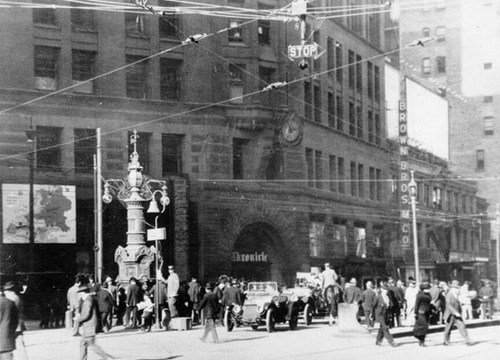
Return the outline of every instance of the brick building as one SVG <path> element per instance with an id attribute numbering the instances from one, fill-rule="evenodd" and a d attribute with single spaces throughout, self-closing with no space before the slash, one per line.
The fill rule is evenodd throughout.
<path id="1" fill-rule="evenodd" d="M 286 56 L 288 44 L 301 44 L 295 23 L 270 20 L 247 21 L 236 18 L 175 15 L 167 11 L 167 22 L 146 11 L 111 12 L 49 7 L 43 8 L 10 8 L 2 12 L 1 33 L 1 52 L 0 93 L 1 116 L 0 161 L 1 184 L 27 184 L 30 148 L 25 135 L 31 124 L 37 133 L 34 184 L 75 186 L 76 234 L 70 243 L 6 243 L 2 234 L 1 262 L 3 272 L 23 271 L 31 266 L 32 271 L 92 271 L 94 264 L 93 195 L 93 161 L 96 128 L 102 128 L 103 178 L 124 178 L 129 154 L 128 141 L 132 129 L 139 131 L 138 150 L 145 173 L 155 179 L 167 179 L 172 200 L 167 215 L 160 217 L 160 225 L 167 226 L 168 238 L 162 250 L 165 260 L 175 264 L 182 280 L 194 275 L 207 280 L 224 273 L 248 279 L 270 279 L 291 285 L 297 271 L 309 271 L 329 260 L 342 276 L 369 279 L 397 273 L 392 260 L 399 241 L 393 230 L 395 221 L 390 185 L 392 152 L 385 140 L 383 32 L 380 14 L 371 13 L 320 20 L 308 18 L 309 38 L 327 51 L 316 60 L 309 59 L 309 68 L 303 71 Z M 115 249 L 126 241 L 126 219 L 124 207 L 116 201 L 104 207 L 104 273 L 116 274 Z M 288 5 L 285 1 L 219 0 L 220 5 L 265 12 Z M 37 98 L 108 72 L 108 75 L 44 98 Z M 214 34 L 197 43 L 182 43 L 190 34 Z M 271 83 L 287 81 L 290 85 L 273 91 L 258 92 Z M 308 11 L 318 17 L 326 14 L 324 9 L 310 6 Z M 345 5 L 345 1 L 322 1 L 312 5 Z M 152 6 L 171 6 L 168 2 L 151 1 Z M 145 61 L 114 71 L 146 57 Z M 154 218 L 147 214 L 146 221 L 151 224 Z M 34 250 L 32 259 L 25 254 Z"/>

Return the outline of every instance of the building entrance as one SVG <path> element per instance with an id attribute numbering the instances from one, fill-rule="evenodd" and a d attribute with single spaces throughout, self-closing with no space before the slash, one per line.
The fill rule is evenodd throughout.
<path id="1" fill-rule="evenodd" d="M 276 246 L 277 232 L 270 226 L 263 223 L 255 223 L 245 228 L 238 236 L 234 244 L 231 260 L 232 268 L 232 275 L 238 278 L 243 278 L 247 281 L 273 281 L 282 282 L 282 264 L 283 260 L 276 250 Z"/>

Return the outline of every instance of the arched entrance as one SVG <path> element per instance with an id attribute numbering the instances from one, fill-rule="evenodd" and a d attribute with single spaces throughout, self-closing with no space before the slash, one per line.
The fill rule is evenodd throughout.
<path id="1" fill-rule="evenodd" d="M 242 278 L 248 281 L 276 281 L 282 285 L 284 279 L 283 268 L 284 260 L 283 256 L 284 251 L 278 251 L 277 241 L 279 237 L 275 229 L 269 225 L 264 223 L 255 223 L 244 228 L 238 236 L 234 244 L 231 261 L 233 277 Z"/>

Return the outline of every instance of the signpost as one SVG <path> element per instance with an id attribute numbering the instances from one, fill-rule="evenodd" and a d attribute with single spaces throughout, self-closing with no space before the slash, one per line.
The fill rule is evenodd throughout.
<path id="1" fill-rule="evenodd" d="M 316 43 L 311 44 L 295 45 L 288 45 L 288 57 L 291 59 L 304 58 L 308 58 L 313 57 L 316 61 L 326 50 Z"/>
<path id="2" fill-rule="evenodd" d="M 147 230 L 147 241 L 155 241 L 156 254 L 155 259 L 156 278 L 155 289 L 155 296 L 156 322 L 156 326 L 159 330 L 160 326 L 160 319 L 159 296 L 159 284 L 160 278 L 158 274 L 159 270 L 160 270 L 158 264 L 159 252 L 158 241 L 162 240 L 166 240 L 166 228 L 155 228 Z"/>

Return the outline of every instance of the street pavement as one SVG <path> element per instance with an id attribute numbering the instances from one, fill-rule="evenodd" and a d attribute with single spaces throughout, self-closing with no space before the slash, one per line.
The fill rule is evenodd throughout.
<path id="1" fill-rule="evenodd" d="M 248 327 L 235 328 L 230 334 L 223 327 L 217 327 L 220 340 L 220 344 L 212 344 L 210 336 L 205 344 L 199 339 L 203 333 L 203 326 L 196 326 L 190 331 L 172 331 L 154 330 L 148 333 L 116 327 L 109 333 L 97 335 L 97 343 L 113 357 L 121 360 L 216 359 L 263 359 L 268 360 L 298 358 L 306 360 L 333 359 L 385 359 L 393 357 L 406 360 L 419 359 L 433 360 L 464 359 L 496 359 L 500 351 L 500 321 L 474 322 L 477 327 L 468 329 L 470 336 L 477 343 L 473 346 L 467 346 L 457 330 L 452 331 L 451 346 L 443 346 L 443 333 L 438 326 L 433 328 L 434 332 L 428 335 L 427 348 L 418 347 L 418 341 L 411 336 L 411 328 L 400 328 L 391 330 L 396 336 L 397 347 L 393 348 L 384 340 L 383 346 L 375 346 L 375 332 L 345 333 L 321 320 L 315 320 L 310 327 L 300 323 L 296 330 L 290 331 L 286 325 L 277 325 L 275 333 L 266 333 L 264 326 L 255 331 Z M 79 360 L 79 337 L 72 337 L 69 329 L 36 329 L 25 332 L 25 339 L 29 360 Z M 89 360 L 97 359 L 96 354 L 90 353 Z"/>

